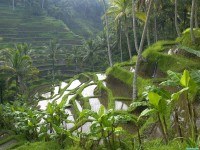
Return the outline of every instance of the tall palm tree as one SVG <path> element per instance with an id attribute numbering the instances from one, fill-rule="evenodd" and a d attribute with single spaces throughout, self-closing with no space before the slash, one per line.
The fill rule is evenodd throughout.
<path id="1" fill-rule="evenodd" d="M 149 22 L 151 10 L 154 2 L 154 0 L 150 0 L 149 4 L 148 13 L 147 11 L 147 16 L 145 24 L 142 35 L 140 43 L 139 51 L 138 52 L 138 57 L 136 63 L 134 75 L 133 84 L 133 95 L 132 97 L 134 101 L 137 97 L 138 92 L 137 91 L 137 78 L 139 67 L 140 62 L 142 58 L 142 54 L 144 42 L 147 29 L 148 24 Z"/>
<path id="2" fill-rule="evenodd" d="M 128 29 L 128 16 L 130 13 L 130 1 L 128 0 L 114 0 L 111 2 L 111 6 L 108 10 L 108 15 L 112 16 L 116 19 L 114 20 L 118 23 L 119 22 L 121 23 L 118 25 L 122 26 L 120 25 L 124 26 L 125 34 L 127 40 L 127 44 L 130 60 L 132 59 L 131 48 L 129 36 Z"/>
<path id="3" fill-rule="evenodd" d="M 107 41 L 108 53 L 109 61 L 111 68 L 113 66 L 112 59 L 111 51 L 110 46 L 109 33 L 108 24 L 108 20 L 106 12 L 106 5 L 105 0 L 102 0 L 104 8 L 104 15 L 106 27 L 106 35 Z"/>

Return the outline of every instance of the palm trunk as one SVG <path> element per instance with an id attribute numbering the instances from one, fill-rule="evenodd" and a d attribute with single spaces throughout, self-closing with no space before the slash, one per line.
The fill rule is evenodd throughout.
<path id="1" fill-rule="evenodd" d="M 54 83 L 55 77 L 55 53 L 53 53 L 53 57 L 52 66 L 52 77 Z"/>
<path id="2" fill-rule="evenodd" d="M 120 38 L 119 45 L 121 57 L 121 63 L 123 61 L 123 57 L 122 44 L 122 37 L 121 28 L 121 24 L 120 27 Z"/>
<path id="3" fill-rule="evenodd" d="M 147 29 L 147 41 L 149 47 L 151 43 L 150 40 L 150 35 L 149 26 Z"/>
<path id="4" fill-rule="evenodd" d="M 132 0 L 132 9 L 133 23 L 133 27 L 134 39 L 135 47 L 137 54 L 139 50 L 138 43 L 137 35 L 136 30 L 135 16 L 135 0 Z"/>
<path id="5" fill-rule="evenodd" d="M 180 37 L 181 33 L 180 34 L 180 30 L 178 26 L 177 13 L 178 15 L 177 8 L 177 0 L 175 0 L 175 25 L 176 31 L 178 36 Z"/>
<path id="6" fill-rule="evenodd" d="M 156 9 L 154 9 L 154 42 L 157 42 L 158 41 L 157 28 L 157 22 L 156 13 Z"/>
<path id="7" fill-rule="evenodd" d="M 42 9 L 44 9 L 44 4 L 45 0 L 42 0 Z"/>
<path id="8" fill-rule="evenodd" d="M 12 7 L 13 5 L 13 10 L 15 10 L 15 0 L 13 0 Z"/>
<path id="9" fill-rule="evenodd" d="M 195 21 L 195 28 L 199 28 L 198 21 L 198 2 L 196 0 L 195 11 L 195 17 L 194 15 Z"/>
<path id="10" fill-rule="evenodd" d="M 194 23 L 194 13 L 196 0 L 192 0 L 192 6 L 191 11 L 190 24 L 190 33 L 192 42 L 195 43 L 195 37 L 193 29 Z"/>
<path id="11" fill-rule="evenodd" d="M 129 37 L 128 31 L 126 29 L 125 33 L 127 41 L 127 45 L 129 54 L 130 61 L 132 58 L 131 49 Z"/>
<path id="12" fill-rule="evenodd" d="M 139 49 L 138 53 L 138 57 L 136 63 L 135 72 L 134 72 L 133 87 L 133 97 L 132 95 L 133 100 L 136 100 L 137 98 L 137 77 L 139 69 L 140 59 L 141 61 L 143 48 L 145 38 L 146 32 L 148 25 L 150 17 L 151 10 L 154 2 L 154 0 L 151 0 L 149 4 L 148 13 L 147 12 L 147 17 L 143 31 L 141 40 Z"/>
<path id="13" fill-rule="evenodd" d="M 104 12 L 106 25 L 106 33 L 107 41 L 108 53 L 109 61 L 111 68 L 113 66 L 112 61 L 111 53 L 110 46 L 109 36 L 108 23 L 106 11 L 106 5 L 105 0 L 101 0 L 103 1 L 104 8 Z"/>
<path id="14" fill-rule="evenodd" d="M 3 104 L 3 89 L 4 88 L 0 87 L 0 99 L 1 99 L 0 103 Z"/>

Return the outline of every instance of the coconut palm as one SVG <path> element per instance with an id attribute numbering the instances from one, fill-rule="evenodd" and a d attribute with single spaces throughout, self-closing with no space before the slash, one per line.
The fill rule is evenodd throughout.
<path id="1" fill-rule="evenodd" d="M 119 21 L 119 26 L 124 26 L 126 38 L 127 39 L 127 43 L 128 49 L 130 60 L 132 59 L 131 48 L 129 36 L 128 29 L 128 16 L 130 13 L 130 6 L 131 2 L 128 0 L 114 0 L 111 2 L 111 6 L 108 10 L 108 13 L 106 13 L 110 16 L 113 16 L 114 17 L 116 22 L 118 23 Z"/>
<path id="2" fill-rule="evenodd" d="M 49 58 L 50 58 L 52 62 L 51 61 L 52 65 L 52 79 L 54 82 L 55 78 L 55 69 L 56 57 L 56 53 L 61 50 L 61 48 L 60 44 L 57 44 L 59 43 L 55 40 L 52 40 L 50 41 L 48 46 L 46 46 L 46 48 L 49 52 Z"/>
<path id="3" fill-rule="evenodd" d="M 22 94 L 25 92 L 26 86 L 26 80 L 27 78 L 35 76 L 38 72 L 38 70 L 32 66 L 32 61 L 30 57 L 24 53 L 24 49 L 6 49 L 1 52 L 2 56 L 4 56 L 4 60 L 5 64 L 6 65 L 2 66 L 2 70 L 3 70 L 8 74 L 8 78 L 11 79 L 15 79 L 16 83 L 16 87 L 19 89 L 19 93 Z"/>
<path id="4" fill-rule="evenodd" d="M 108 20 L 106 12 L 106 5 L 105 0 L 102 0 L 104 8 L 104 16 L 106 27 L 106 35 L 107 41 L 108 53 L 109 61 L 111 68 L 113 66 L 112 59 L 111 51 L 110 46 L 109 33 L 108 24 Z"/>

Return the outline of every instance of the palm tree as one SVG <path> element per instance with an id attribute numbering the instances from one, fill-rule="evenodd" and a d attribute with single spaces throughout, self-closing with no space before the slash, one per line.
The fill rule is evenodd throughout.
<path id="1" fill-rule="evenodd" d="M 51 59 L 52 63 L 52 79 L 54 83 L 55 77 L 55 68 L 56 58 L 56 54 L 60 49 L 61 51 L 61 47 L 60 44 L 58 44 L 56 40 L 51 40 L 48 46 L 46 47 L 49 51 L 50 52 L 49 57 Z"/>
<path id="2" fill-rule="evenodd" d="M 138 52 L 138 57 L 136 63 L 134 75 L 133 84 L 133 95 L 132 97 L 134 101 L 137 97 L 137 78 L 139 67 L 140 62 L 142 58 L 142 54 L 144 42 L 147 29 L 148 24 L 149 22 L 151 10 L 154 2 L 154 0 L 151 0 L 149 3 L 149 7 L 148 9 L 147 16 L 145 24 L 142 35 L 140 43 L 139 51 Z"/>
<path id="3" fill-rule="evenodd" d="M 110 46 L 109 33 L 108 24 L 108 20 L 106 12 L 106 5 L 105 0 L 102 0 L 104 8 L 104 15 L 106 27 L 106 35 L 107 41 L 108 53 L 109 61 L 111 68 L 113 66 L 112 61 L 111 51 Z"/>
<path id="4" fill-rule="evenodd" d="M 130 60 L 132 59 L 131 48 L 129 36 L 128 29 L 128 16 L 130 12 L 130 1 L 128 0 L 114 0 L 113 2 L 112 0 L 111 6 L 108 10 L 108 15 L 112 16 L 114 17 L 116 22 L 118 23 L 119 21 L 119 26 L 123 25 L 125 30 L 125 37 L 126 35 L 128 49 Z"/>
<path id="5" fill-rule="evenodd" d="M 38 70 L 34 67 L 32 65 L 32 61 L 30 57 L 24 53 L 24 49 L 4 49 L 6 50 L 2 51 L 2 56 L 4 56 L 4 60 L 5 64 L 2 69 L 6 72 L 8 73 L 8 78 L 10 79 L 14 79 L 16 82 L 16 86 L 19 91 L 20 94 L 24 94 L 26 87 L 26 80 L 27 78 L 35 76 L 38 72 Z"/>

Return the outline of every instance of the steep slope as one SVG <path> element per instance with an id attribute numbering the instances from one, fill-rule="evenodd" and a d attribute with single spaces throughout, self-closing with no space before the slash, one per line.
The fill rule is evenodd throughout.
<path id="1" fill-rule="evenodd" d="M 44 45 L 44 44 L 49 42 L 50 38 L 51 39 L 57 38 L 63 46 L 64 45 L 80 45 L 82 40 L 79 36 L 74 34 L 63 22 L 53 18 L 45 16 L 46 15 L 39 16 L 35 16 L 31 14 L 26 10 L 22 8 L 16 8 L 15 10 L 9 9 L 8 9 L 6 5 L 1 5 L 0 8 L 0 20 L 1 18 L 0 27 L 0 41 L 1 47 L 4 47 L 11 44 L 25 42 L 30 43 L 34 46 L 39 46 Z"/>

